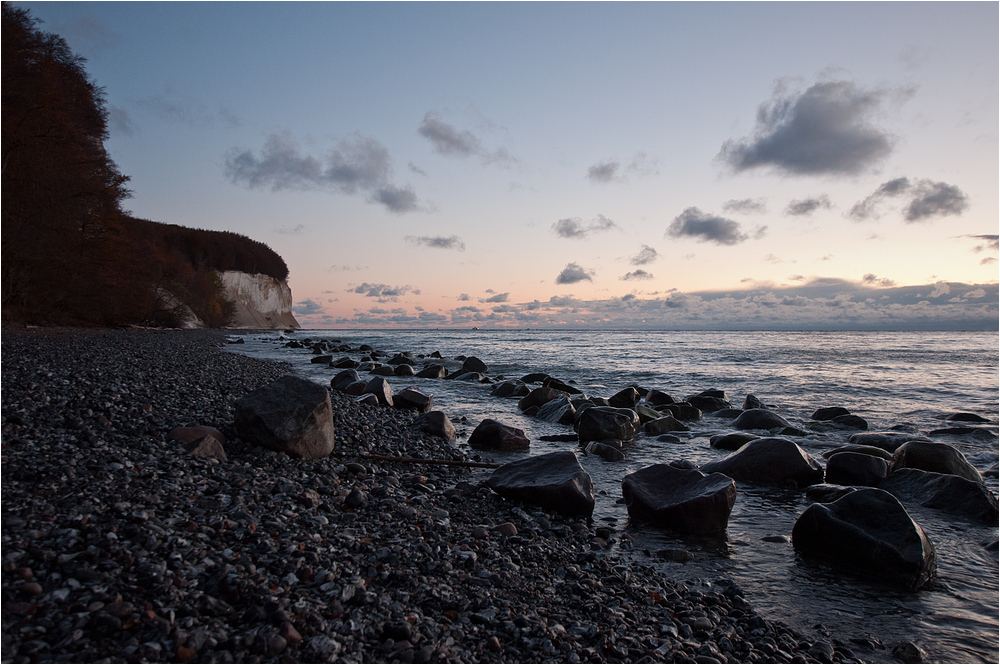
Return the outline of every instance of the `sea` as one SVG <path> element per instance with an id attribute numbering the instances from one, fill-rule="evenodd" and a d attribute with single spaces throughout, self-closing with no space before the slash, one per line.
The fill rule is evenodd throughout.
<path id="1" fill-rule="evenodd" d="M 456 356 L 474 356 L 484 361 L 494 382 L 541 371 L 575 386 L 588 395 L 608 397 L 631 385 L 664 391 L 678 400 L 708 389 L 723 390 L 736 409 L 750 393 L 803 430 L 816 408 L 841 406 L 869 421 L 871 432 L 907 425 L 924 433 L 950 426 L 944 419 L 954 413 L 975 413 L 990 420 L 967 435 L 934 437 L 960 449 L 985 476 L 989 490 L 998 493 L 998 332 L 758 332 L 496 329 L 349 330 L 279 331 L 241 335 L 245 343 L 226 346 L 229 351 L 292 363 L 295 372 L 327 386 L 338 370 L 310 363 L 311 351 L 284 347 L 290 339 L 336 340 L 355 349 L 364 343 L 390 355 L 406 351 L 422 357 L 438 351 L 451 373 L 462 365 Z M 721 578 L 735 581 L 759 612 L 811 636 L 828 634 L 843 641 L 866 662 L 890 661 L 893 644 L 910 641 L 923 649 L 925 662 L 965 663 L 998 662 L 998 528 L 915 505 L 905 507 L 934 543 L 938 564 L 937 578 L 915 593 L 799 556 L 790 542 L 794 522 L 809 503 L 801 490 L 740 486 L 726 533 L 720 537 L 686 536 L 631 521 L 621 500 L 621 478 L 646 466 L 683 458 L 700 465 L 729 454 L 709 447 L 709 436 L 733 430 L 730 420 L 706 416 L 673 444 L 642 435 L 626 449 L 626 460 L 611 463 L 587 453 L 575 443 L 541 441 L 544 435 L 572 434 L 571 428 L 521 415 L 516 399 L 491 397 L 489 384 L 390 376 L 390 383 L 397 392 L 411 385 L 434 397 L 434 406 L 456 421 L 459 437 L 455 445 L 487 461 L 500 462 L 572 448 L 595 483 L 596 505 L 593 519 L 615 529 L 615 553 L 638 563 L 656 566 L 665 578 L 708 588 Z M 485 453 L 469 450 L 465 439 L 485 417 L 523 429 L 532 441 L 529 453 Z M 849 430 L 789 437 L 822 462 L 822 454 L 848 442 Z M 655 554 L 666 549 L 685 549 L 693 555 L 688 562 L 666 561 Z M 335 353 L 334 357 L 360 358 L 360 352 Z M 418 358 L 418 365 L 440 361 Z"/>

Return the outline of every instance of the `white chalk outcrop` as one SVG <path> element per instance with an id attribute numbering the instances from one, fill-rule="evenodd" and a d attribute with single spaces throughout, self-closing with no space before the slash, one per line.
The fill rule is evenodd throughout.
<path id="1" fill-rule="evenodd" d="M 252 274 L 236 271 L 223 271 L 218 273 L 222 284 L 224 297 L 235 304 L 235 313 L 229 327 L 234 328 L 259 329 L 272 329 L 301 328 L 291 312 L 293 302 L 291 290 L 285 281 L 262 274 Z"/>

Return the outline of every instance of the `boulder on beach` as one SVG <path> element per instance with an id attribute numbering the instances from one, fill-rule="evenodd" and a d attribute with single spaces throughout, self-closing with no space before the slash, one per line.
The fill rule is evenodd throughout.
<path id="1" fill-rule="evenodd" d="M 173 428 L 167 435 L 167 441 L 180 441 L 186 444 L 191 444 L 207 436 L 213 437 L 223 445 L 227 442 L 224 434 L 215 428 L 207 426 L 183 426 Z"/>
<path id="2" fill-rule="evenodd" d="M 643 427 L 645 433 L 649 435 L 654 436 L 674 431 L 690 431 L 690 428 L 682 423 L 671 415 L 668 415 L 645 423 Z"/>
<path id="3" fill-rule="evenodd" d="M 630 441 L 634 440 L 639 427 L 639 417 L 633 410 L 606 406 L 596 406 L 584 410 L 577 420 L 574 427 L 578 434 L 581 442 L 592 441 L 600 441 L 608 439 L 624 441 Z"/>
<path id="4" fill-rule="evenodd" d="M 879 488 L 892 494 L 901 501 L 914 502 L 926 507 L 961 516 L 995 526 L 998 519 L 998 498 L 984 485 L 957 475 L 938 473 L 912 468 L 904 468 L 894 471 L 879 484 Z"/>
<path id="5" fill-rule="evenodd" d="M 523 430 L 503 424 L 493 419 L 483 419 L 469 437 L 468 442 L 473 449 L 499 451 L 503 452 L 528 450 L 530 446 L 530 441 Z"/>
<path id="6" fill-rule="evenodd" d="M 337 369 L 355 369 L 360 366 L 360 362 L 345 357 L 336 362 L 332 362 L 330 366 Z"/>
<path id="7" fill-rule="evenodd" d="M 745 444 L 751 441 L 761 438 L 760 436 L 744 432 L 728 432 L 730 433 L 721 434 L 710 437 L 710 446 L 717 449 L 734 451 L 739 449 Z"/>
<path id="8" fill-rule="evenodd" d="M 640 419 L 640 423 L 644 425 L 649 422 L 662 418 L 664 414 L 646 404 L 638 403 L 633 410 L 637 413 Z"/>
<path id="9" fill-rule="evenodd" d="M 628 475 L 622 480 L 622 492 L 631 518 L 688 533 L 713 533 L 725 530 L 737 495 L 736 484 L 730 477 L 717 473 L 707 474 L 695 469 L 684 469 L 668 464 L 657 464 Z"/>
<path id="10" fill-rule="evenodd" d="M 535 416 L 540 419 L 552 423 L 564 425 L 571 425 L 575 422 L 576 410 L 567 394 L 556 399 L 550 401 L 541 406 Z"/>
<path id="11" fill-rule="evenodd" d="M 437 364 L 432 364 L 427 366 L 416 372 L 415 376 L 419 378 L 435 378 L 437 379 L 446 378 L 448 374 L 447 370 L 443 365 Z"/>
<path id="12" fill-rule="evenodd" d="M 630 387 L 620 391 L 608 399 L 610 406 L 618 408 L 634 409 L 640 398 L 638 390 L 634 387 Z"/>
<path id="13" fill-rule="evenodd" d="M 474 372 L 482 374 L 488 374 L 488 367 L 483 361 L 478 358 L 473 356 L 467 358 L 463 361 L 462 370 L 468 372 Z"/>
<path id="14" fill-rule="evenodd" d="M 210 434 L 185 444 L 185 451 L 190 455 L 198 457 L 209 457 L 214 458 L 222 462 L 229 461 L 222 442 Z"/>
<path id="15" fill-rule="evenodd" d="M 376 376 L 368 381 L 362 394 L 372 394 L 376 396 L 380 405 L 387 406 L 393 406 L 393 399 L 394 391 L 386 380 L 380 376 Z"/>
<path id="16" fill-rule="evenodd" d="M 868 421 L 861 417 L 854 414 L 842 414 L 831 419 L 828 421 L 844 428 L 867 431 L 869 427 Z"/>
<path id="17" fill-rule="evenodd" d="M 951 474 L 959 476 L 980 484 L 984 482 L 983 477 L 976 468 L 969 463 L 962 452 L 953 446 L 943 443 L 915 441 L 910 441 L 897 448 L 893 455 L 892 467 L 894 471 L 905 468 L 912 468 L 939 473 Z"/>
<path id="18" fill-rule="evenodd" d="M 863 488 L 850 493 L 831 503 L 819 503 L 809 506 L 796 521 L 792 534 L 793 545 L 802 555 L 822 558 L 834 563 L 861 569 L 878 575 L 879 579 L 913 590 L 920 589 L 936 572 L 936 558 L 933 545 L 920 526 L 916 524 L 896 498 L 884 490 L 873 488 Z"/>
<path id="19" fill-rule="evenodd" d="M 854 452 L 841 452 L 830 457 L 826 468 L 825 477 L 826 483 L 848 486 L 860 486 L 875 487 L 890 474 L 891 466 L 887 460 L 875 456 Z"/>
<path id="20" fill-rule="evenodd" d="M 433 408 L 433 396 L 425 394 L 419 390 L 413 387 L 408 387 L 402 391 L 393 395 L 393 400 L 394 406 L 398 408 L 415 410 L 420 413 L 425 413 L 429 411 Z"/>
<path id="21" fill-rule="evenodd" d="M 410 356 L 403 353 L 399 353 L 387 361 L 386 360 L 387 364 L 395 366 L 403 364 L 411 365 L 415 365 L 416 361 Z"/>
<path id="22" fill-rule="evenodd" d="M 762 484 L 778 484 L 795 483 L 798 487 L 822 482 L 824 474 L 822 466 L 799 446 L 792 441 L 783 438 L 767 437 L 748 442 L 738 450 L 721 460 L 702 465 L 701 470 L 705 473 L 720 472 L 739 482 L 748 482 Z"/>
<path id="23" fill-rule="evenodd" d="M 620 461 L 625 459 L 625 454 L 621 446 L 621 442 L 603 441 L 605 442 L 591 441 L 585 445 L 586 452 L 596 455 L 609 462 Z"/>
<path id="24" fill-rule="evenodd" d="M 925 441 L 931 441 L 926 437 L 913 433 L 898 431 L 884 431 L 882 432 L 868 432 L 853 434 L 848 437 L 849 443 L 876 447 L 881 448 L 891 453 L 905 443 L 916 440 Z"/>
<path id="25" fill-rule="evenodd" d="M 332 355 L 318 355 L 311 358 L 310 362 L 313 364 L 325 364 L 329 365 L 333 360 Z"/>
<path id="26" fill-rule="evenodd" d="M 550 401 L 567 394 L 563 392 L 549 387 L 542 387 L 531 390 L 530 393 L 519 400 L 518 406 L 521 411 L 526 411 L 533 406 L 540 407 Z"/>
<path id="27" fill-rule="evenodd" d="M 235 405 L 235 427 L 239 436 L 247 442 L 295 457 L 316 458 L 328 456 L 334 448 L 334 426 L 330 395 L 327 389 L 311 381 L 292 375 L 286 375 L 240 398 Z"/>
<path id="28" fill-rule="evenodd" d="M 336 374 L 331 380 L 330 385 L 334 390 L 343 391 L 351 384 L 361 381 L 359 373 L 354 369 L 345 369 Z"/>
<path id="29" fill-rule="evenodd" d="M 732 426 L 741 430 L 770 430 L 776 428 L 782 428 L 791 427 L 791 424 L 781 416 L 771 411 L 764 409 L 751 409 L 745 411 L 733 421 Z"/>
<path id="30" fill-rule="evenodd" d="M 535 383 L 543 383 L 546 379 L 550 378 L 548 374 L 542 373 L 531 373 L 521 377 L 520 381 L 526 384 Z"/>
<path id="31" fill-rule="evenodd" d="M 438 436 L 446 439 L 450 441 L 456 439 L 457 434 L 453 424 L 444 412 L 435 410 L 424 413 L 419 416 L 415 419 L 414 424 L 423 432 L 434 436 Z"/>
<path id="32" fill-rule="evenodd" d="M 496 492 L 508 499 L 535 505 L 547 510 L 565 515 L 592 515 L 595 503 L 592 479 L 583 468 L 573 452 L 561 451 L 527 458 L 504 465 L 494 471 L 486 483 Z"/>
<path id="33" fill-rule="evenodd" d="M 679 420 L 688 422 L 701 420 L 703 414 L 701 410 L 687 402 L 675 402 L 660 406 L 657 410 L 666 411 Z"/>

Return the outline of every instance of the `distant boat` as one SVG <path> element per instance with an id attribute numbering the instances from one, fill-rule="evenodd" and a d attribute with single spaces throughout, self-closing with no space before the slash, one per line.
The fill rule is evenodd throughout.
<path id="1" fill-rule="evenodd" d="M 475 330 L 480 330 L 480 328 L 478 327 L 472 327 L 472 330 L 477 331 Z"/>

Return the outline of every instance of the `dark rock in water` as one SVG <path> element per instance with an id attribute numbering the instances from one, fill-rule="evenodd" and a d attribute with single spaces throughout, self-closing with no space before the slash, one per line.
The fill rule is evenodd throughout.
<path id="1" fill-rule="evenodd" d="M 953 427 L 940 429 L 929 431 L 927 436 L 970 436 L 975 439 L 986 441 L 992 441 L 997 439 L 997 435 L 986 429 L 975 427 Z"/>
<path id="2" fill-rule="evenodd" d="M 722 409 L 709 414 L 711 417 L 731 420 L 740 416 L 744 412 L 742 409 L 731 408 L 727 409 Z"/>
<path id="3" fill-rule="evenodd" d="M 394 372 L 394 376 L 414 376 L 415 372 L 412 365 L 406 364 L 400 364 L 395 367 Z"/>
<path id="4" fill-rule="evenodd" d="M 848 441 L 853 444 L 866 445 L 881 448 L 889 452 L 893 452 L 902 445 L 907 442 L 916 440 L 929 441 L 926 437 L 907 432 L 889 431 L 884 432 L 872 432 L 853 434 L 849 436 Z"/>
<path id="5" fill-rule="evenodd" d="M 881 448 L 857 444 L 848 444 L 829 451 L 824 452 L 822 456 L 827 459 L 838 453 L 849 452 L 871 455 L 892 462 L 892 454 Z"/>
<path id="6" fill-rule="evenodd" d="M 451 375 L 447 377 L 450 380 L 483 383 L 489 383 L 490 379 L 482 373 L 465 371 Z"/>
<path id="7" fill-rule="evenodd" d="M 903 468 L 913 468 L 940 473 L 953 474 L 981 484 L 985 481 L 976 468 L 970 464 L 961 451 L 948 444 L 932 442 L 911 441 L 899 447 L 894 453 L 892 467 L 894 471 Z"/>
<path id="8" fill-rule="evenodd" d="M 702 417 L 702 411 L 687 402 L 677 402 L 669 404 L 665 404 L 657 410 L 666 410 L 679 420 L 688 422 L 693 421 L 699 421 Z"/>
<path id="9" fill-rule="evenodd" d="M 418 371 L 415 376 L 419 378 L 446 378 L 448 374 L 447 370 L 443 365 L 437 364 L 431 364 Z"/>
<path id="10" fill-rule="evenodd" d="M 433 408 L 433 396 L 427 395 L 413 387 L 409 387 L 398 393 L 393 396 L 394 407 L 406 409 L 412 409 L 424 414 Z"/>
<path id="11" fill-rule="evenodd" d="M 550 378 L 548 374 L 542 373 L 531 373 L 521 378 L 520 381 L 527 384 L 530 383 L 541 383 L 546 379 Z"/>
<path id="12" fill-rule="evenodd" d="M 850 415 L 850 411 L 843 407 L 825 407 L 816 410 L 811 417 L 812 420 L 821 421 L 828 421 L 840 416 Z"/>
<path id="13" fill-rule="evenodd" d="M 330 395 L 327 389 L 311 381 L 291 375 L 286 375 L 240 398 L 235 405 L 235 427 L 238 434 L 244 441 L 295 457 L 318 458 L 328 456 L 334 448 L 334 426 Z"/>
<path id="14" fill-rule="evenodd" d="M 648 405 L 646 404 L 638 403 L 633 410 L 637 413 L 640 419 L 640 423 L 644 425 L 648 422 L 662 418 L 664 414 Z"/>
<path id="15" fill-rule="evenodd" d="M 670 395 L 664 392 L 655 389 L 649 391 L 644 400 L 649 404 L 655 407 L 674 403 L 675 401 Z"/>
<path id="16" fill-rule="evenodd" d="M 574 452 L 563 451 L 531 457 L 513 462 L 496 469 L 486 482 L 490 487 L 505 498 L 522 501 L 563 515 L 592 515 L 595 503 L 592 480 L 580 464 Z"/>
<path id="17" fill-rule="evenodd" d="M 369 371 L 369 374 L 377 376 L 395 376 L 395 367 L 390 365 L 378 365 Z"/>
<path id="18" fill-rule="evenodd" d="M 865 431 L 869 429 L 869 423 L 862 417 L 852 414 L 838 415 L 830 420 L 832 422 L 845 427 Z"/>
<path id="19" fill-rule="evenodd" d="M 521 429 L 506 425 L 492 419 L 483 419 L 470 436 L 468 441 L 470 446 L 475 449 L 500 451 L 504 452 L 528 450 L 531 442 Z"/>
<path id="20" fill-rule="evenodd" d="M 671 415 L 668 415 L 652 421 L 645 423 L 644 428 L 645 433 L 654 436 L 668 432 L 677 431 L 690 431 L 690 428 L 683 424 Z"/>
<path id="21" fill-rule="evenodd" d="M 436 359 L 442 359 L 442 354 L 438 351 L 436 350 L 434 351 L 428 355 L 428 357 Z"/>
<path id="22" fill-rule="evenodd" d="M 617 393 L 608 399 L 610 406 L 617 408 L 634 409 L 640 398 L 638 391 L 633 387 L 629 387 Z"/>
<path id="23" fill-rule="evenodd" d="M 223 445 L 227 442 L 225 435 L 215 428 L 206 426 L 190 426 L 186 427 L 175 427 L 167 434 L 167 441 L 181 441 L 187 444 L 191 444 L 207 436 L 213 437 Z"/>
<path id="24" fill-rule="evenodd" d="M 1000 477 L 1000 463 L 995 462 L 981 474 L 985 477 L 991 477 L 996 478 Z"/>
<path id="25" fill-rule="evenodd" d="M 875 487 L 888 476 L 891 468 L 890 462 L 882 458 L 855 452 L 841 452 L 830 457 L 826 468 L 825 479 L 827 483 L 848 486 L 862 486 Z"/>
<path id="26" fill-rule="evenodd" d="M 732 404 L 725 397 L 725 392 L 714 390 L 710 390 L 691 396 L 687 397 L 685 401 L 705 413 L 709 413 L 732 408 Z"/>
<path id="27" fill-rule="evenodd" d="M 330 364 L 333 360 L 332 355 L 318 355 L 311 358 L 310 362 L 313 364 Z"/>
<path id="28" fill-rule="evenodd" d="M 658 436 L 656 440 L 658 442 L 676 444 L 684 443 L 678 436 L 669 434 L 663 434 L 665 435 Z"/>
<path id="29" fill-rule="evenodd" d="M 997 497 L 983 485 L 956 475 L 938 473 L 910 468 L 895 470 L 878 487 L 892 494 L 901 501 L 918 503 L 923 506 L 962 516 L 995 526 L 998 518 L 998 506 Z"/>
<path id="30" fill-rule="evenodd" d="M 793 544 L 802 555 L 824 558 L 833 562 L 863 569 L 875 573 L 882 579 L 912 590 L 920 589 L 936 572 L 936 558 L 933 546 L 923 530 L 911 518 L 896 498 L 881 489 L 865 488 L 852 492 L 829 504 L 813 504 L 806 509 L 794 524 L 792 536 Z"/>
<path id="31" fill-rule="evenodd" d="M 961 412 L 959 413 L 955 413 L 950 415 L 945 418 L 947 421 L 958 422 L 988 423 L 993 422 L 989 419 L 981 416 L 977 414 Z"/>
<path id="32" fill-rule="evenodd" d="M 721 460 L 703 465 L 700 470 L 706 473 L 720 472 L 739 482 L 747 482 L 763 484 L 782 484 L 792 482 L 799 486 L 803 486 L 822 482 L 824 473 L 822 466 L 799 446 L 787 439 L 769 437 L 754 440 L 747 443 L 738 450 Z"/>
<path id="33" fill-rule="evenodd" d="M 549 387 L 541 387 L 533 390 L 518 402 L 518 406 L 521 411 L 525 411 L 532 406 L 540 407 L 550 401 L 566 395 L 565 393 Z"/>
<path id="34" fill-rule="evenodd" d="M 538 437 L 540 441 L 555 442 L 575 442 L 579 441 L 579 437 L 575 434 L 561 434 L 559 435 L 545 435 Z"/>
<path id="35" fill-rule="evenodd" d="M 761 438 L 760 436 L 743 432 L 731 432 L 725 434 L 715 435 L 710 438 L 710 446 L 718 449 L 736 451 L 746 443 Z"/>
<path id="36" fill-rule="evenodd" d="M 543 387 L 550 387 L 571 395 L 577 395 L 582 394 L 582 391 L 558 379 L 551 377 L 546 377 L 542 382 Z"/>
<path id="37" fill-rule="evenodd" d="M 608 439 L 626 441 L 634 440 L 639 427 L 639 419 L 637 414 L 629 409 L 623 409 L 610 407 L 592 407 L 583 411 L 576 423 L 575 427 L 581 442 L 592 441 L 599 441 Z"/>
<path id="38" fill-rule="evenodd" d="M 522 397 L 529 394 L 530 390 L 523 382 L 511 380 L 507 380 L 495 385 L 491 392 L 491 396 L 498 397 Z"/>
<path id="39" fill-rule="evenodd" d="M 365 387 L 363 394 L 372 394 L 376 396 L 380 405 L 385 406 L 394 406 L 393 398 L 394 392 L 390 385 L 384 378 L 378 376 L 369 380 Z"/>
<path id="40" fill-rule="evenodd" d="M 462 368 L 463 371 L 471 372 L 475 372 L 483 374 L 488 374 L 488 367 L 484 362 L 476 357 L 467 357 L 463 363 Z"/>
<path id="41" fill-rule="evenodd" d="M 813 502 L 826 503 L 832 502 L 848 494 L 857 490 L 859 488 L 822 483 L 808 487 L 805 491 L 806 498 Z"/>
<path id="42" fill-rule="evenodd" d="M 655 553 L 657 557 L 665 560 L 682 563 L 692 560 L 694 558 L 691 552 L 685 549 L 674 548 L 672 549 L 665 549 L 659 550 Z"/>
<path id="43" fill-rule="evenodd" d="M 745 399 L 741 410 L 762 409 L 767 409 L 766 405 L 762 401 L 752 394 L 748 394 Z"/>
<path id="44" fill-rule="evenodd" d="M 416 361 L 412 358 L 412 354 L 408 355 L 403 353 L 399 353 L 387 361 L 386 360 L 387 364 L 395 366 L 403 364 L 411 365 L 415 365 Z"/>
<path id="45" fill-rule="evenodd" d="M 893 657 L 902 663 L 909 664 L 918 664 L 924 662 L 924 651 L 918 646 L 911 642 L 900 642 L 892 647 L 891 653 Z"/>
<path id="46" fill-rule="evenodd" d="M 764 409 L 752 409 L 743 412 L 740 416 L 733 421 L 732 426 L 741 430 L 770 430 L 774 428 L 791 426 L 789 422 L 774 412 Z"/>
<path id="47" fill-rule="evenodd" d="M 688 533 L 713 533 L 725 530 L 736 498 L 736 485 L 732 478 L 716 473 L 707 475 L 695 469 L 680 469 L 668 464 L 657 464 L 628 475 L 622 480 L 622 490 L 630 517 Z"/>
<path id="48" fill-rule="evenodd" d="M 575 422 L 576 410 L 570 400 L 569 396 L 565 395 L 554 400 L 549 401 L 540 407 L 535 417 L 553 423 L 565 425 L 571 425 Z"/>
<path id="49" fill-rule="evenodd" d="M 606 442 L 591 441 L 587 443 L 585 448 L 586 452 L 596 455 L 610 462 L 625 460 L 625 454 L 620 446 L 616 446 Z"/>
<path id="50" fill-rule="evenodd" d="M 333 368 L 342 369 L 355 369 L 359 367 L 360 363 L 356 361 L 349 358 L 343 358 L 338 361 L 330 364 Z"/>
<path id="51" fill-rule="evenodd" d="M 444 412 L 440 411 L 429 411 L 416 418 L 414 422 L 417 427 L 423 432 L 450 440 L 456 439 L 457 433 L 453 425 Z"/>

